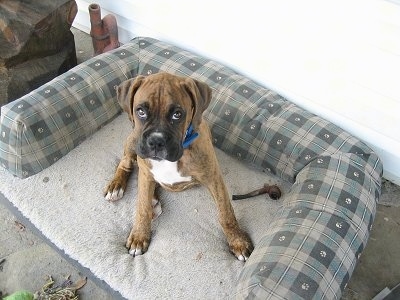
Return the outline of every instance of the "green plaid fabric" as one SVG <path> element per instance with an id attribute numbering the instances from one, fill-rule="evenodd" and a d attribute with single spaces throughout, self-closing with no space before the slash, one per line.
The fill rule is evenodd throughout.
<path id="1" fill-rule="evenodd" d="M 115 99 L 116 95 L 115 87 L 122 81 L 135 76 L 138 64 L 137 49 L 131 45 L 128 49 L 121 48 L 116 52 L 86 61 L 25 96 L 6 105 L 1 108 L 0 143 L 0 165 L 18 177 L 25 178 L 37 173 L 51 165 L 66 154 L 99 128 L 114 118 L 121 110 Z"/>
<path id="2" fill-rule="evenodd" d="M 237 299 L 339 299 L 354 269 L 357 259 L 366 245 L 380 194 L 382 165 L 377 155 L 363 143 L 335 125 L 294 105 L 278 94 L 218 63 L 163 42 L 149 38 L 136 38 L 129 43 L 111 52 L 100 55 L 73 69 L 32 93 L 3 107 L 1 118 L 0 163 L 12 173 L 20 177 L 27 177 L 40 171 L 64 155 L 94 131 L 105 124 L 120 111 L 115 99 L 114 87 L 124 80 L 139 74 L 145 75 L 163 71 L 183 76 L 189 76 L 207 83 L 213 90 L 213 100 L 204 115 L 210 124 L 214 145 L 244 161 L 293 183 L 293 187 L 262 240 L 256 242 L 256 248 L 241 273 L 237 290 Z"/>

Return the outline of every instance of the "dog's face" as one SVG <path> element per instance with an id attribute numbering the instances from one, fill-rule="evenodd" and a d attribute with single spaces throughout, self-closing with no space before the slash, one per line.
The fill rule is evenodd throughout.
<path id="1" fill-rule="evenodd" d="M 129 80 L 125 81 L 118 87 L 117 92 L 118 100 L 121 106 L 128 114 L 130 119 L 134 125 L 134 130 L 137 137 L 136 150 L 137 155 L 143 158 L 150 158 L 156 160 L 160 160 L 177 161 L 183 154 L 183 147 L 182 143 L 189 125 L 191 124 L 196 131 L 202 120 L 202 114 L 210 102 L 211 98 L 211 90 L 208 85 L 192 79 L 177 76 L 166 73 L 158 73 L 146 77 L 141 75 Z"/>

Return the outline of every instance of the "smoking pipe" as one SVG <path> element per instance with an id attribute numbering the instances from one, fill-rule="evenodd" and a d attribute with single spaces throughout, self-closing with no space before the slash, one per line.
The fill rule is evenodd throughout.
<path id="1" fill-rule="evenodd" d="M 246 194 L 238 195 L 234 195 L 232 196 L 232 200 L 240 200 L 249 198 L 264 194 L 268 194 L 270 198 L 274 200 L 278 200 L 281 196 L 281 192 L 280 188 L 276 185 L 272 185 L 264 184 L 263 188 L 258 189 Z"/>

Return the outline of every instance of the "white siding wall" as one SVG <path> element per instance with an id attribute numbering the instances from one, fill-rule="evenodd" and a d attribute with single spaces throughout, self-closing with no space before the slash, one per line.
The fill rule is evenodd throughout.
<path id="1" fill-rule="evenodd" d="M 275 0 L 234 2 L 226 0 L 183 1 L 141 0 L 98 0 L 103 16 L 111 12 L 117 17 L 121 42 L 126 42 L 136 36 L 150 36 L 167 41 L 221 62 L 273 89 L 299 105 L 335 123 L 368 143 L 380 156 L 384 163 L 385 177 L 400 185 L 400 1 L 370 0 L 340 0 L 332 1 L 310 0 Z M 77 0 L 79 11 L 73 26 L 88 32 L 90 28 L 88 9 L 89 1 Z"/>

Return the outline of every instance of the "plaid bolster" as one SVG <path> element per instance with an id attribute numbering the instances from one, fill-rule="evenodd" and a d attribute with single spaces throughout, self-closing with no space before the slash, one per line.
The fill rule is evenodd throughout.
<path id="1" fill-rule="evenodd" d="M 237 299 L 339 299 L 353 272 L 357 261 L 367 242 L 375 214 L 376 204 L 379 197 L 379 173 L 381 169 L 376 164 L 378 160 L 375 154 L 370 154 L 366 160 L 358 155 L 338 153 L 329 157 L 319 157 L 301 170 L 284 204 L 277 213 L 265 234 L 250 257 L 241 273 L 237 291 Z"/>
<path id="2" fill-rule="evenodd" d="M 118 49 L 112 53 L 95 57 L 79 65 L 25 96 L 6 105 L 1 108 L 0 143 L 0 165 L 18 177 L 25 178 L 37 173 L 51 165 L 66 154 L 99 128 L 111 120 L 121 111 L 116 99 L 116 92 L 115 88 L 120 82 L 136 75 L 138 61 L 136 44 L 129 44 Z"/>
<path id="3" fill-rule="evenodd" d="M 210 125 L 215 146 L 245 162 L 294 183 L 275 219 L 262 240 L 256 243 L 256 248 L 241 273 L 237 292 L 238 298 L 249 298 L 326 299 L 339 298 L 353 271 L 356 262 L 368 239 L 370 227 L 375 215 L 376 203 L 379 199 L 382 165 L 376 154 L 366 145 L 337 126 L 294 105 L 275 92 L 264 87 L 220 64 L 163 42 L 149 38 L 137 38 L 120 48 L 94 58 L 32 93 L 2 108 L 0 151 L 0 163 L 18 176 L 25 177 L 36 173 L 64 155 L 86 137 L 120 112 L 115 100 L 114 86 L 123 80 L 140 74 L 147 75 L 162 71 L 194 78 L 207 83 L 213 90 L 213 100 L 204 115 Z M 68 121 L 72 115 L 74 122 Z"/>

